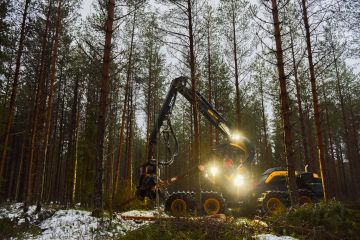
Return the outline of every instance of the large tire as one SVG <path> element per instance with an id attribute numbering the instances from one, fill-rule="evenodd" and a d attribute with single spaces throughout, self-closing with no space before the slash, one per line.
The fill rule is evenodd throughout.
<path id="1" fill-rule="evenodd" d="M 201 212 L 206 215 L 211 215 L 223 213 L 225 212 L 226 208 L 225 200 L 221 194 L 214 192 L 202 192 L 201 195 L 202 204 L 201 208 Z"/>
<path id="2" fill-rule="evenodd" d="M 309 204 L 313 204 L 313 203 L 317 202 L 317 201 L 314 195 L 310 190 L 306 189 L 298 189 L 298 203 L 300 206 Z"/>
<path id="3" fill-rule="evenodd" d="M 171 194 L 168 198 L 165 203 L 165 211 L 176 217 L 187 216 L 193 211 L 194 202 L 191 196 L 191 194 L 183 192 L 178 192 Z"/>
<path id="4" fill-rule="evenodd" d="M 258 200 L 260 210 L 262 214 L 266 214 L 270 215 L 283 211 L 285 208 L 289 206 L 288 194 L 286 192 L 278 191 L 267 191 L 262 194 L 262 195 Z"/>

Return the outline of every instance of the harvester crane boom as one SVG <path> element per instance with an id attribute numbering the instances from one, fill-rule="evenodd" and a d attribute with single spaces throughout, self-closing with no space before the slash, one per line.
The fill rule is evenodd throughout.
<path id="1" fill-rule="evenodd" d="M 155 147 L 157 143 L 157 137 L 164 122 L 168 119 L 176 100 L 178 92 L 187 100 L 192 104 L 191 84 L 188 78 L 183 76 L 181 77 L 175 78 L 172 82 L 169 90 L 162 106 L 156 123 L 152 131 L 150 136 L 148 158 L 148 163 L 154 163 L 154 159 Z M 210 103 L 196 90 L 196 98 L 195 100 L 199 110 L 205 118 L 225 136 L 229 142 L 233 142 L 233 138 L 235 131 L 231 126 L 229 122 L 216 110 L 214 106 Z M 251 163 L 254 156 L 254 150 L 249 140 L 241 135 L 241 140 L 235 143 L 241 148 L 247 156 L 245 163 Z M 159 164 L 163 164 L 160 161 Z"/>

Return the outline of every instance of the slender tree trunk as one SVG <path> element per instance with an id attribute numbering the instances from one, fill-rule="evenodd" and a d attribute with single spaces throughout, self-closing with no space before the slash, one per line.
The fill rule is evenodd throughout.
<path id="1" fill-rule="evenodd" d="M 58 165 L 57 170 L 58 168 L 57 182 L 58 190 L 56 193 L 56 199 L 60 202 L 64 204 L 65 204 L 67 185 L 66 186 L 66 181 L 67 165 L 64 154 L 63 155 L 65 144 L 65 124 L 66 120 L 65 113 L 65 94 L 67 91 L 67 78 L 65 78 L 63 83 L 62 96 L 61 111 L 60 128 L 59 132 L 60 132 L 59 140 L 58 155 Z"/>
<path id="2" fill-rule="evenodd" d="M 268 141 L 267 124 L 265 112 L 264 99 L 263 82 L 261 78 L 260 83 L 260 90 L 261 100 L 262 118 L 262 125 L 264 136 L 264 142 L 263 142 L 265 150 L 264 153 L 265 155 L 263 159 L 265 160 L 265 163 L 263 164 L 263 168 L 266 169 L 271 166 L 271 152 L 270 145 Z"/>
<path id="3" fill-rule="evenodd" d="M 148 159 L 149 158 L 148 153 L 149 155 L 150 130 L 152 118 L 151 110 L 152 110 L 151 102 L 152 86 L 151 88 L 152 80 L 152 72 L 153 50 L 151 45 L 150 55 L 148 60 L 149 62 L 148 83 L 147 96 L 147 100 L 146 104 L 147 108 L 147 119 L 146 138 L 146 147 L 145 151 L 146 158 L 144 159 Z"/>
<path id="4" fill-rule="evenodd" d="M 54 184 L 56 181 L 56 169 L 57 158 L 55 157 L 56 147 L 56 142 L 58 134 L 58 128 L 59 110 L 61 105 L 61 101 L 60 96 L 61 98 L 62 67 L 60 67 L 59 72 L 58 84 L 57 99 L 55 106 L 56 106 L 55 115 L 52 133 L 51 140 L 53 142 L 50 154 L 49 153 L 49 158 L 50 160 L 48 168 L 49 170 L 47 174 L 47 179 L 46 181 L 48 186 L 46 194 L 46 202 L 48 202 L 51 200 L 49 199 L 54 200 Z"/>
<path id="5" fill-rule="evenodd" d="M 68 146 L 68 153 L 67 160 L 69 168 L 67 180 L 68 189 L 67 193 L 67 198 L 70 202 L 72 207 L 74 203 L 74 199 L 76 188 L 76 180 L 77 158 L 77 140 L 78 138 L 77 133 L 78 129 L 77 129 L 79 113 L 78 104 L 79 106 L 79 80 L 80 76 L 76 76 L 74 89 L 73 94 L 74 94 L 72 106 L 71 117 Z"/>
<path id="6" fill-rule="evenodd" d="M 26 209 L 28 203 L 33 202 L 33 188 L 35 188 L 35 200 L 39 203 L 40 199 L 40 195 L 39 186 L 33 183 L 34 179 L 34 173 L 33 168 L 34 162 L 34 158 L 37 160 L 34 164 L 38 167 L 35 172 L 40 175 L 35 176 L 39 179 L 41 172 L 40 170 L 41 166 L 40 159 L 35 158 L 35 151 L 37 147 L 38 127 L 39 121 L 40 103 L 41 97 L 43 93 L 45 85 L 45 65 L 46 53 L 48 42 L 48 33 L 50 25 L 50 18 L 51 12 L 52 0 L 49 0 L 49 9 L 47 13 L 46 20 L 45 30 L 43 34 L 42 40 L 41 55 L 40 63 L 38 71 L 38 82 L 34 102 L 34 107 L 32 121 L 32 125 L 30 141 L 29 165 L 28 170 L 27 191 L 27 195 L 24 209 Z M 40 181 L 35 182 L 40 184 Z"/>
<path id="7" fill-rule="evenodd" d="M 2 184 L 2 178 L 7 157 L 7 153 L 10 135 L 11 130 L 15 111 L 16 100 L 17 94 L 18 84 L 20 72 L 21 61 L 24 45 L 25 36 L 26 20 L 28 14 L 28 10 L 31 0 L 26 0 L 23 13 L 22 18 L 19 42 L 15 66 L 14 79 L 12 84 L 12 88 L 9 106 L 7 122 L 6 123 L 4 138 L 2 139 L 3 145 L 0 166 L 0 188 Z"/>
<path id="8" fill-rule="evenodd" d="M 118 155 L 116 164 L 115 179 L 115 185 L 113 191 L 113 198 L 115 197 L 118 192 L 120 177 L 120 171 L 122 152 L 122 146 L 124 139 L 124 131 L 126 120 L 127 105 L 128 99 L 128 94 L 129 90 L 130 80 L 132 69 L 132 65 L 133 65 L 132 61 L 134 44 L 135 29 L 136 21 L 136 11 L 134 11 L 132 30 L 130 46 L 127 68 L 126 78 L 125 93 L 125 97 L 123 107 L 123 111 L 122 111 L 119 141 L 118 150 Z"/>
<path id="9" fill-rule="evenodd" d="M 214 100 L 215 108 L 218 109 L 219 109 L 220 106 L 218 105 L 220 105 L 218 99 L 218 86 L 216 82 L 215 83 L 214 89 L 215 87 L 214 96 Z M 219 133 L 219 132 L 216 128 L 215 133 L 215 145 L 219 145 L 220 140 Z"/>
<path id="10" fill-rule="evenodd" d="M 94 188 L 94 205 L 96 209 L 94 212 L 94 215 L 102 215 L 103 203 L 102 179 L 103 173 L 103 154 L 105 131 L 106 125 L 107 101 L 109 81 L 110 60 L 111 50 L 111 45 L 113 29 L 114 16 L 115 4 L 115 0 L 109 0 L 107 6 L 108 6 L 107 13 L 107 18 L 105 26 L 105 42 L 103 58 L 102 77 L 100 94 L 99 109 L 99 113 L 97 125 L 96 164 L 96 170 Z"/>
<path id="11" fill-rule="evenodd" d="M 133 97 L 134 93 L 134 89 L 132 89 L 130 97 L 130 101 L 131 107 L 129 119 L 130 120 L 129 131 L 130 131 L 129 138 L 128 160 L 127 163 L 127 181 L 129 185 L 130 191 L 132 188 L 132 171 L 133 153 L 133 141 L 134 137 L 133 124 L 134 120 L 135 122 L 134 115 L 134 114 L 136 110 L 136 100 L 135 103 Z"/>
<path id="12" fill-rule="evenodd" d="M 208 22 L 207 25 L 207 58 L 208 62 L 207 63 L 208 81 L 208 100 L 210 104 L 212 100 L 212 81 L 211 58 L 212 58 L 211 53 L 210 31 L 210 22 Z M 213 129 L 212 124 L 209 124 L 209 146 L 211 150 L 213 147 Z"/>
<path id="13" fill-rule="evenodd" d="M 316 130 L 317 148 L 317 153 L 319 164 L 319 168 L 321 176 L 323 188 L 324 200 L 325 202 L 327 199 L 327 192 L 326 185 L 327 187 L 325 176 L 325 161 L 323 145 L 322 141 L 321 120 L 321 116 L 319 108 L 318 97 L 316 82 L 315 70 L 313 62 L 312 52 L 310 28 L 308 20 L 307 8 L 306 4 L 306 0 L 302 0 L 303 16 L 304 23 L 306 35 L 306 41 L 308 57 L 309 65 L 310 76 L 311 88 L 313 100 L 314 114 Z"/>
<path id="14" fill-rule="evenodd" d="M 236 97 L 236 108 L 237 124 L 237 128 L 240 129 L 241 125 L 241 115 L 240 98 L 239 79 L 238 61 L 237 56 L 237 45 L 236 28 L 235 9 L 235 4 L 234 0 L 232 0 L 232 6 L 231 4 L 232 10 L 232 24 L 233 44 L 233 49 L 235 73 L 235 77 Z"/>
<path id="15" fill-rule="evenodd" d="M 305 164 L 309 166 L 309 170 L 313 171 L 313 164 L 310 160 L 309 156 L 307 139 L 305 125 L 304 120 L 304 116 L 301 97 L 300 83 L 298 75 L 298 65 L 296 62 L 295 55 L 293 37 L 293 33 L 291 28 L 290 38 L 291 42 L 290 43 L 292 56 L 292 60 L 294 76 L 295 80 L 296 94 L 298 109 L 299 119 L 300 123 L 303 152 L 304 152 Z"/>
<path id="16" fill-rule="evenodd" d="M 131 126 L 131 116 L 130 118 L 131 113 L 132 103 L 131 104 L 132 98 L 132 83 L 131 83 L 129 91 L 129 93 L 127 105 L 126 124 L 126 133 L 125 146 L 125 150 L 124 169 L 125 169 L 124 173 L 124 177 L 126 188 L 127 186 L 128 174 L 128 170 L 129 152 L 130 148 L 129 144 L 130 142 Z"/>
<path id="17" fill-rule="evenodd" d="M 291 113 L 287 88 L 287 81 L 284 68 L 284 62 L 282 44 L 281 37 L 281 33 L 277 0 L 272 0 L 272 12 L 274 23 L 274 32 L 276 47 L 277 69 L 278 69 L 280 88 L 280 94 L 281 106 L 282 118 L 284 126 L 284 135 L 285 149 L 286 161 L 288 172 L 288 187 L 291 203 L 291 205 L 295 205 L 297 196 L 296 191 L 295 173 L 294 162 L 295 161 L 294 156 L 292 134 L 292 128 L 290 119 Z"/>
<path id="18" fill-rule="evenodd" d="M 56 69 L 57 55 L 59 44 L 59 35 L 61 24 L 62 0 L 59 0 L 58 6 L 57 10 L 56 25 L 54 40 L 53 51 L 51 59 L 51 65 L 50 86 L 50 90 L 48 98 L 47 109 L 47 115 L 44 144 L 43 161 L 43 165 L 41 177 L 40 196 L 39 202 L 43 200 L 44 188 L 45 175 L 47 163 L 48 153 L 48 147 L 49 139 L 51 128 L 52 118 L 53 96 L 55 87 L 54 85 L 56 77 Z"/>
<path id="19" fill-rule="evenodd" d="M 191 89 L 193 121 L 194 140 L 193 145 L 192 154 L 193 152 L 193 163 L 195 166 L 200 164 L 200 145 L 199 124 L 198 107 L 196 101 L 196 70 L 195 47 L 194 41 L 193 20 L 192 0 L 187 0 L 187 11 L 188 23 L 189 45 L 189 52 L 191 79 Z M 197 174 L 196 179 L 197 177 L 196 186 L 196 198 L 200 207 L 201 204 L 201 198 L 200 193 L 201 189 L 200 180 L 200 174 Z"/>
<path id="20" fill-rule="evenodd" d="M 330 153 L 329 162 L 328 167 L 329 165 L 329 173 L 331 173 L 331 178 L 328 180 L 332 181 L 328 184 L 331 186 L 332 190 L 332 196 L 338 198 L 339 196 L 339 187 L 335 166 L 335 158 L 334 154 L 333 143 L 332 130 L 330 122 L 328 108 L 328 104 L 324 86 L 323 84 L 323 95 L 325 107 L 326 126 L 329 143 L 329 147 Z"/>

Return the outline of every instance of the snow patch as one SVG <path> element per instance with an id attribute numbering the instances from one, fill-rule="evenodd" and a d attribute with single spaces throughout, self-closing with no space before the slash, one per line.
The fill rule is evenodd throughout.
<path id="1" fill-rule="evenodd" d="M 92 239 L 100 237 L 114 237 L 126 234 L 126 232 L 131 231 L 147 224 L 149 222 L 126 221 L 121 218 L 121 215 L 132 216 L 152 216 L 156 215 L 156 211 L 131 211 L 115 215 L 116 217 L 111 221 L 92 217 L 90 212 L 86 211 L 70 209 L 72 210 L 58 210 L 51 218 L 47 219 L 40 224 L 40 227 L 43 231 L 42 235 L 33 239 L 39 240 L 54 239 L 54 240 L 61 239 Z"/>
<path id="2" fill-rule="evenodd" d="M 40 213 L 35 213 L 36 206 L 30 206 L 28 211 L 25 215 L 23 212 L 23 203 L 15 203 L 0 207 L 0 219 L 5 218 L 19 225 L 27 222 L 39 226 L 42 230 L 42 234 L 38 236 L 27 236 L 27 239 L 38 240 L 45 240 L 49 239 L 54 240 L 81 239 L 114 238 L 125 234 L 129 231 L 135 230 L 150 223 L 146 221 L 123 220 L 120 216 L 145 216 L 147 217 L 158 216 L 158 211 L 142 211 L 136 210 L 125 212 L 120 214 L 116 213 L 114 218 L 111 220 L 107 218 L 96 218 L 91 216 L 91 212 L 87 211 L 74 209 L 64 210 L 57 210 L 47 207 L 43 208 Z"/>
<path id="3" fill-rule="evenodd" d="M 259 234 L 261 235 L 256 235 L 255 238 L 257 240 L 296 240 L 298 239 L 288 236 L 278 236 L 270 234 Z"/>

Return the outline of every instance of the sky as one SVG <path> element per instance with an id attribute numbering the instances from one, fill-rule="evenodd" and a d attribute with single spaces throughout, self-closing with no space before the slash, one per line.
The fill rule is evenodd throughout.
<path id="1" fill-rule="evenodd" d="M 93 7 L 91 7 L 93 0 L 83 0 L 82 4 L 82 8 L 80 12 L 83 18 L 84 18 L 91 12 L 91 8 Z"/>

